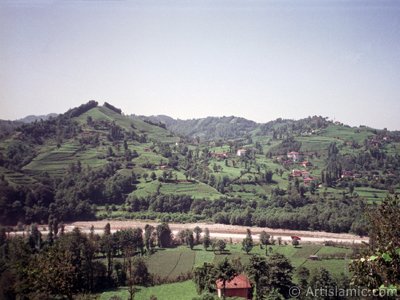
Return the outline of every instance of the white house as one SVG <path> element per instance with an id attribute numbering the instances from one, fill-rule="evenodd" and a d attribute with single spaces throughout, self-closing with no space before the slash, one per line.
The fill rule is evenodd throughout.
<path id="1" fill-rule="evenodd" d="M 236 154 L 238 155 L 236 156 L 240 156 L 238 157 L 245 155 L 247 151 L 246 149 L 238 149 Z"/>
<path id="2" fill-rule="evenodd" d="M 301 157 L 301 154 L 298 152 L 293 151 L 288 153 L 287 152 L 287 157 L 291 159 L 292 159 L 293 162 L 299 161 Z"/>

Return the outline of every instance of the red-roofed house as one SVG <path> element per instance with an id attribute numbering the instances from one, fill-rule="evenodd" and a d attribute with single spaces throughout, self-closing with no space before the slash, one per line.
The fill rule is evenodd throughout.
<path id="1" fill-rule="evenodd" d="M 228 158 L 228 154 L 226 152 L 222 153 L 217 153 L 213 152 L 212 154 L 211 152 L 211 157 L 213 157 L 219 159 L 224 159 Z"/>
<path id="2" fill-rule="evenodd" d="M 304 170 L 301 171 L 301 175 L 303 178 L 307 178 L 311 176 L 310 175 L 308 171 Z"/>
<path id="3" fill-rule="evenodd" d="M 343 172 L 342 170 L 341 178 L 353 178 L 354 176 L 353 172 L 352 171 L 348 171 L 344 170 Z"/>
<path id="4" fill-rule="evenodd" d="M 310 176 L 311 177 L 307 177 L 303 179 L 304 184 L 307 186 L 311 184 L 313 182 L 317 183 L 319 181 L 315 178 Z"/>
<path id="5" fill-rule="evenodd" d="M 296 177 L 301 177 L 302 175 L 302 171 L 298 170 L 292 170 L 291 176 Z"/>
<path id="6" fill-rule="evenodd" d="M 299 163 L 301 166 L 305 167 L 312 166 L 312 163 L 308 161 L 303 161 Z"/>
<path id="7" fill-rule="evenodd" d="M 249 280 L 246 275 L 242 274 L 240 274 L 236 276 L 231 280 L 226 282 L 225 287 L 225 296 L 228 297 L 240 297 L 246 299 L 252 299 L 251 290 L 251 285 Z M 222 298 L 224 293 L 223 288 L 223 281 L 221 280 L 217 280 L 216 283 L 218 295 L 219 298 Z"/>

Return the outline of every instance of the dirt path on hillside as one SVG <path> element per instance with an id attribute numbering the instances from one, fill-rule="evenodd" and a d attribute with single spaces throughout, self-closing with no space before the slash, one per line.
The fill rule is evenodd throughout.
<path id="1" fill-rule="evenodd" d="M 301 240 L 306 242 L 321 243 L 325 241 L 333 241 L 339 243 L 357 243 L 368 242 L 368 238 L 350 234 L 341 234 L 325 232 L 313 231 L 291 230 L 256 227 L 252 227 L 229 225 L 210 223 L 188 223 L 184 224 L 176 223 L 169 223 L 170 228 L 175 235 L 179 230 L 192 229 L 197 226 L 203 229 L 207 227 L 210 231 L 210 236 L 213 237 L 223 239 L 231 239 L 235 241 L 243 239 L 246 234 L 246 229 L 250 228 L 254 239 L 257 240 L 260 232 L 264 230 L 276 239 L 280 237 L 285 241 L 291 240 L 291 236 L 299 236 Z M 107 223 L 110 223 L 112 232 L 122 229 L 138 227 L 143 228 L 147 224 L 154 226 L 158 226 L 159 222 L 155 222 L 138 220 L 128 220 L 124 221 L 108 220 L 104 220 L 100 221 L 82 221 L 70 223 L 65 226 L 66 231 L 71 231 L 74 227 L 78 227 L 84 232 L 88 232 L 93 224 L 96 233 L 101 233 Z"/>

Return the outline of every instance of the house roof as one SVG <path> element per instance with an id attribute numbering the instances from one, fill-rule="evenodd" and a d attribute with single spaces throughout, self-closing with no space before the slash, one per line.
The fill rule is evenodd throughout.
<path id="1" fill-rule="evenodd" d="M 231 280 L 226 282 L 225 287 L 225 289 L 240 289 L 251 288 L 250 282 L 246 275 L 242 274 L 240 274 L 236 276 Z M 217 289 L 223 289 L 223 282 L 222 280 L 218 280 L 216 281 Z"/>
<path id="2" fill-rule="evenodd" d="M 313 181 L 316 179 L 312 177 L 306 177 L 308 178 L 304 178 L 303 181 Z"/>

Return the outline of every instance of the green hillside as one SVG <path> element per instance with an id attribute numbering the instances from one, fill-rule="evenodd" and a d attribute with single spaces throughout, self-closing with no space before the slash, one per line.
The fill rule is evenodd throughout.
<path id="1" fill-rule="evenodd" d="M 126 116 L 117 108 L 107 103 L 100 107 L 94 100 L 60 115 L 21 126 L 15 129 L 8 128 L 0 143 L 1 194 L 6 200 L 0 203 L 3 212 L 0 222 L 7 223 L 39 221 L 46 223 L 49 217 L 65 221 L 108 217 L 137 218 L 182 221 L 204 220 L 230 224 L 267 226 L 297 229 L 364 233 L 367 228 L 362 214 L 367 205 L 379 202 L 389 193 L 393 194 L 399 192 L 400 168 L 400 133 L 361 127 L 351 127 L 316 116 L 296 121 L 280 119 L 262 124 L 235 117 L 211 118 L 183 121 L 163 116 L 162 119 Z M 170 124 L 175 132 L 184 127 L 188 135 L 179 137 L 170 131 Z"/>

